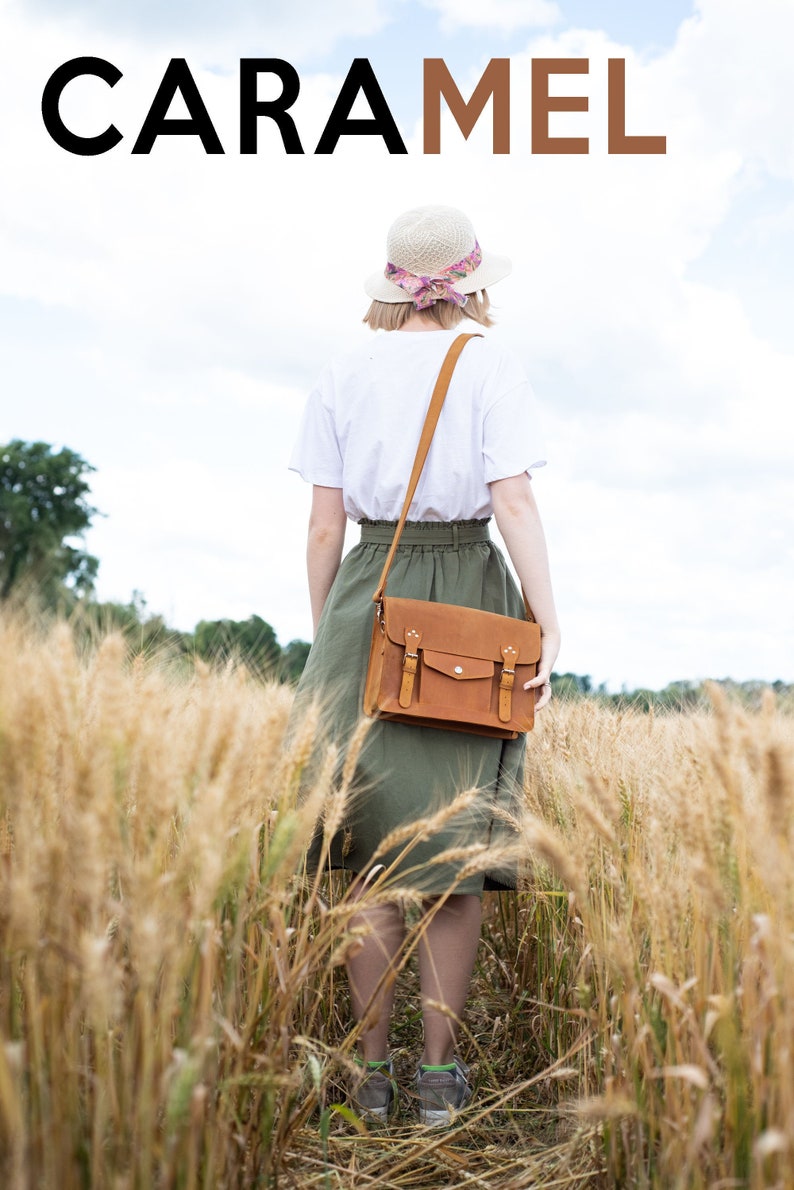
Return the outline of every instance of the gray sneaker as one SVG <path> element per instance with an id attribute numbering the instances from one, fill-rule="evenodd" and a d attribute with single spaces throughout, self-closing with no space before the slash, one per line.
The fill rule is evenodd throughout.
<path id="1" fill-rule="evenodd" d="M 469 1068 L 459 1058 L 454 1057 L 455 1069 L 450 1071 L 425 1070 L 420 1064 L 416 1074 L 416 1084 L 419 1106 L 419 1119 L 421 1123 L 431 1127 L 447 1125 L 452 1123 L 457 1112 L 463 1109 L 470 1099 L 472 1092 L 468 1079 Z"/>
<path id="2" fill-rule="evenodd" d="M 397 1107 L 397 1087 L 393 1077 L 393 1061 L 389 1059 L 375 1067 L 362 1065 L 359 1078 L 352 1090 L 352 1099 L 354 1108 L 363 1119 L 368 1119 L 385 1123 Z"/>

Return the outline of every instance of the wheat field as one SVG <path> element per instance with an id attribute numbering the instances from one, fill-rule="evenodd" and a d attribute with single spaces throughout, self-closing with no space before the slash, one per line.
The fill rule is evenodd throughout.
<path id="1" fill-rule="evenodd" d="M 288 687 L 254 681 L 243 668 L 179 670 L 165 655 L 130 660 L 120 637 L 109 636 L 79 657 L 67 626 L 41 630 L 7 618 L 0 625 L 0 1184 L 12 1190 L 32 1188 L 411 1187 L 785 1187 L 794 1185 L 794 861 L 794 718 L 769 701 L 751 715 L 714 694 L 711 712 L 652 717 L 583 701 L 549 707 L 531 736 L 521 845 L 527 876 L 519 894 L 485 896 L 483 939 L 460 1049 L 472 1068 L 476 1096 L 454 1129 L 426 1131 L 414 1123 L 408 1097 L 394 1126 L 369 1128 L 346 1105 L 344 1088 L 355 1045 L 343 966 L 352 912 L 342 881 L 300 877 L 301 857 L 320 809 L 330 829 L 343 813 L 349 772 L 334 780 L 335 753 L 326 747 L 305 802 L 295 796 L 322 733 L 322 714 L 308 715 L 287 749 L 282 745 L 292 697 Z M 398 1077 L 407 1087 L 421 1047 L 419 1003 L 411 952 L 421 925 L 416 912 L 400 986 L 393 1047 Z M 376 881 L 369 896 L 389 896 Z"/>

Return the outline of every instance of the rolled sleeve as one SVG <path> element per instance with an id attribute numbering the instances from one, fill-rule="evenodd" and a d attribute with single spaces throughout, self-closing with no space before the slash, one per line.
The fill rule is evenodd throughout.
<path id="1" fill-rule="evenodd" d="M 343 487 L 343 461 L 332 412 L 319 390 L 315 388 L 310 395 L 305 409 L 301 426 L 288 466 L 290 470 L 296 471 L 305 481 L 318 486 Z"/>
<path id="2" fill-rule="evenodd" d="M 484 482 L 489 483 L 544 466 L 547 460 L 535 399 L 529 381 L 525 380 L 502 395 L 487 410 L 483 423 Z"/>

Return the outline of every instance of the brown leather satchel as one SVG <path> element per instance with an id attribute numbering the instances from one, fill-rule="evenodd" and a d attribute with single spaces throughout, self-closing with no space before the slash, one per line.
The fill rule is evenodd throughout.
<path id="1" fill-rule="evenodd" d="M 426 416 L 404 504 L 373 600 L 376 605 L 364 695 L 364 713 L 372 717 L 502 738 L 514 738 L 534 727 L 535 689 L 524 691 L 524 683 L 535 676 L 540 655 L 540 630 L 525 599 L 526 621 L 473 608 L 385 595 L 387 579 L 457 360 L 467 341 L 478 335 L 458 335 L 444 360 Z"/>

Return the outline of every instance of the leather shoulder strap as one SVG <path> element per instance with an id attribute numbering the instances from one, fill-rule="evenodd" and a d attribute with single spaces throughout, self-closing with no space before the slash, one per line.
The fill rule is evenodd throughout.
<path id="1" fill-rule="evenodd" d="M 377 588 L 373 596 L 373 602 L 380 602 L 385 590 L 388 575 L 417 485 L 428 454 L 432 439 L 457 361 L 466 344 L 471 338 L 484 336 L 476 334 L 462 334 L 456 337 L 446 354 L 433 391 L 421 434 L 402 510 L 395 531 L 391 546 L 384 565 Z"/>

